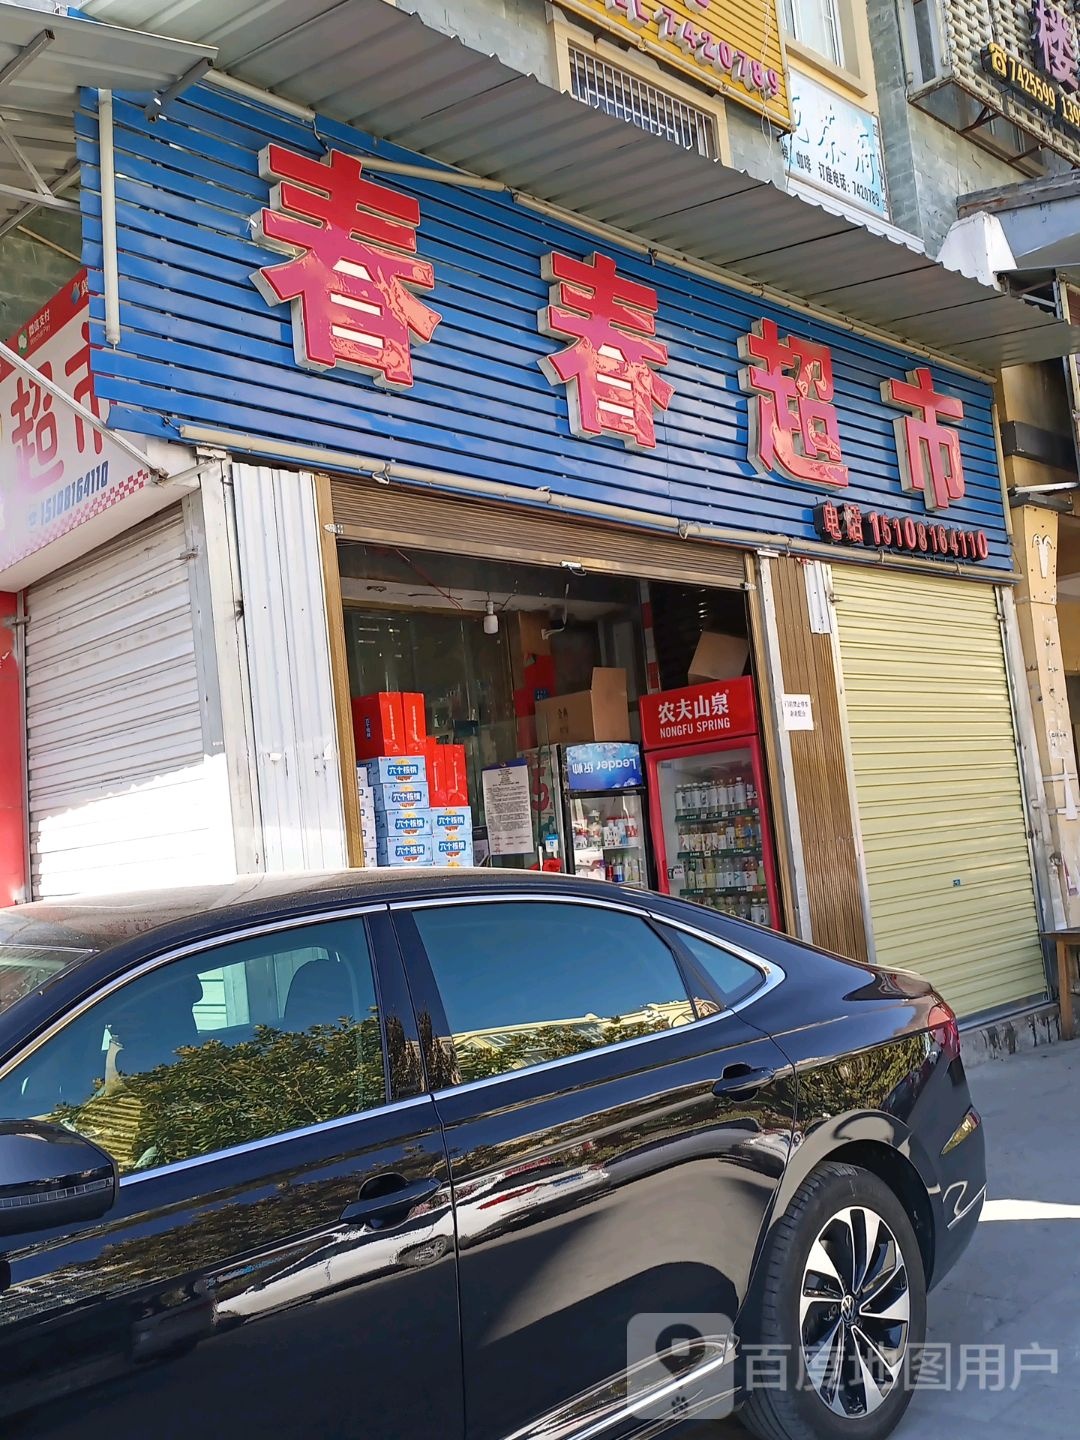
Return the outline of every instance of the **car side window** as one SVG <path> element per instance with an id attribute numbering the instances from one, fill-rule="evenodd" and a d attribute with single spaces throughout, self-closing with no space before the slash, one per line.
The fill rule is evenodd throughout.
<path id="1" fill-rule="evenodd" d="M 420 908 L 412 913 L 442 998 L 461 1082 L 474 1081 L 661 1031 L 692 1021 L 696 1017 L 672 952 L 642 917 L 582 903 L 515 902 L 508 901 Z"/>
<path id="2" fill-rule="evenodd" d="M 722 996 L 726 1009 L 742 1002 L 764 983 L 764 976 L 761 970 L 725 948 L 719 943 L 714 943 L 697 935 L 662 925 L 665 932 L 671 935 L 674 943 L 684 946 L 692 958 L 702 969 Z"/>
<path id="3" fill-rule="evenodd" d="M 363 921 L 351 919 L 309 925 L 215 946 L 141 974 L 94 1003 L 38 1048 L 0 1082 L 0 1118 L 40 1118 L 65 1124 L 108 1150 L 124 1174 L 176 1162 L 346 1116 L 386 1103 L 385 1071 L 371 957 Z"/>

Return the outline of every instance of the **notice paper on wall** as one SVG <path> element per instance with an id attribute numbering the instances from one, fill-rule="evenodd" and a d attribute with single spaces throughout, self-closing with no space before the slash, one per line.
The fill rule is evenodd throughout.
<path id="1" fill-rule="evenodd" d="M 782 705 L 784 728 L 789 731 L 800 730 L 812 731 L 814 727 L 811 696 L 804 694 L 783 694 Z"/>
<path id="2" fill-rule="evenodd" d="M 490 852 L 492 856 L 531 854 L 535 849 L 530 798 L 529 773 L 527 761 L 522 758 L 501 765 L 485 768 L 481 774 Z"/>

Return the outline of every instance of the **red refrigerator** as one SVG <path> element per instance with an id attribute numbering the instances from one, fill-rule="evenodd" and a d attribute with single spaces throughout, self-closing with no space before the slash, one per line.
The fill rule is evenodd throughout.
<path id="1" fill-rule="evenodd" d="M 774 855 L 764 797 L 764 778 L 752 679 L 745 677 L 641 696 L 639 703 L 659 889 L 735 916 L 775 927 L 779 923 Z"/>

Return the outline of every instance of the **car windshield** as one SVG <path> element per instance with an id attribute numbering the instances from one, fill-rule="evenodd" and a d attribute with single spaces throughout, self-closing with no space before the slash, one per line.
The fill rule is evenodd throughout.
<path id="1" fill-rule="evenodd" d="M 0 940 L 0 1012 L 56 975 L 82 959 L 91 952 L 81 949 L 28 944 L 13 944 Z"/>

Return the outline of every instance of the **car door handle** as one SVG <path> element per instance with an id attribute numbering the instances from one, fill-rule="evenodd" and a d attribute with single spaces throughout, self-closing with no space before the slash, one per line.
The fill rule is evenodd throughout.
<path id="1" fill-rule="evenodd" d="M 442 1188 L 439 1180 L 431 1178 L 409 1183 L 397 1175 L 385 1175 L 369 1181 L 365 1187 L 379 1185 L 379 1193 L 365 1195 L 362 1189 L 359 1199 L 346 1207 L 341 1214 L 341 1220 L 349 1224 L 368 1225 L 373 1228 L 384 1229 L 404 1222 L 412 1208 L 432 1198 Z"/>
<path id="2" fill-rule="evenodd" d="M 776 1072 L 769 1068 L 754 1068 L 744 1063 L 737 1063 L 725 1068 L 720 1079 L 713 1085 L 713 1094 L 718 1097 L 741 1099 L 751 1098 L 757 1091 L 775 1078 Z"/>

